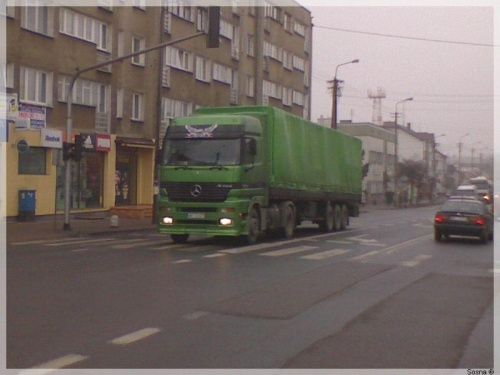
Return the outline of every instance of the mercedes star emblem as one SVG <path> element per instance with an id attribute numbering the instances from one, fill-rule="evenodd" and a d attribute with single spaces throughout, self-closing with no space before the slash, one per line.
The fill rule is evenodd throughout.
<path id="1" fill-rule="evenodd" d="M 199 185 L 193 185 L 193 186 L 190 191 L 192 196 L 195 197 L 195 198 L 200 196 L 202 192 L 202 187 Z"/>

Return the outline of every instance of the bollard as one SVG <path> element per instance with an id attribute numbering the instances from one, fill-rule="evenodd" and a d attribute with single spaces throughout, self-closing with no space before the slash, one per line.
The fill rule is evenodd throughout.
<path id="1" fill-rule="evenodd" d="M 112 215 L 110 221 L 110 227 L 115 228 L 117 228 L 119 225 L 119 217 L 116 215 Z"/>

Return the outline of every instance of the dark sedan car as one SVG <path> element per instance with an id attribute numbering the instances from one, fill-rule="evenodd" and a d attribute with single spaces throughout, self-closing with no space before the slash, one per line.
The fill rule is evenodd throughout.
<path id="1" fill-rule="evenodd" d="M 441 241 L 443 237 L 449 239 L 450 235 L 467 236 L 479 237 L 482 243 L 486 243 L 493 238 L 493 214 L 487 204 L 478 200 L 457 197 L 447 200 L 439 209 L 435 215 L 434 221 L 435 241 Z"/>

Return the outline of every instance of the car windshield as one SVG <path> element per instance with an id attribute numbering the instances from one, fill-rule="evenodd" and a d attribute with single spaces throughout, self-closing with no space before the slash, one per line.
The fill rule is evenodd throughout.
<path id="1" fill-rule="evenodd" d="M 165 145 L 161 162 L 164 165 L 182 166 L 185 165 L 195 166 L 218 165 L 239 165 L 240 161 L 241 139 L 176 139 L 172 140 L 167 140 Z"/>
<path id="2" fill-rule="evenodd" d="M 482 204 L 478 202 L 464 201 L 448 201 L 443 204 L 440 210 L 441 211 L 460 212 L 464 212 L 478 214 L 482 214 L 483 210 Z"/>

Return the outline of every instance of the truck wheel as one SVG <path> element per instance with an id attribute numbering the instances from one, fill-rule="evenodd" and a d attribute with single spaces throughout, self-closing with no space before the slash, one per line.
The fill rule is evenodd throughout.
<path id="1" fill-rule="evenodd" d="M 186 243 L 189 237 L 189 234 L 170 234 L 171 238 L 173 241 L 173 242 L 181 244 L 182 243 Z"/>
<path id="2" fill-rule="evenodd" d="M 334 223 L 335 219 L 334 214 L 334 210 L 331 205 L 330 202 L 327 202 L 325 208 L 325 219 L 319 223 L 320 225 L 320 229 L 325 232 L 332 232 L 334 229 Z"/>
<path id="3" fill-rule="evenodd" d="M 259 216 L 257 211 L 254 207 L 250 213 L 248 220 L 248 233 L 245 237 L 247 244 L 255 244 L 257 241 L 259 234 L 260 223 Z"/>
<path id="4" fill-rule="evenodd" d="M 295 216 L 295 214 L 292 206 L 288 205 L 287 205 L 284 210 L 285 210 L 285 221 L 284 226 L 282 230 L 283 236 L 286 239 L 291 239 L 293 236 L 294 231 L 296 223 Z"/>
<path id="5" fill-rule="evenodd" d="M 341 210 L 339 205 L 334 205 L 334 231 L 337 231 L 341 229 Z"/>
<path id="6" fill-rule="evenodd" d="M 340 230 L 345 230 L 347 226 L 349 223 L 349 213 L 346 205 L 342 205 L 341 208 L 341 213 Z"/>

